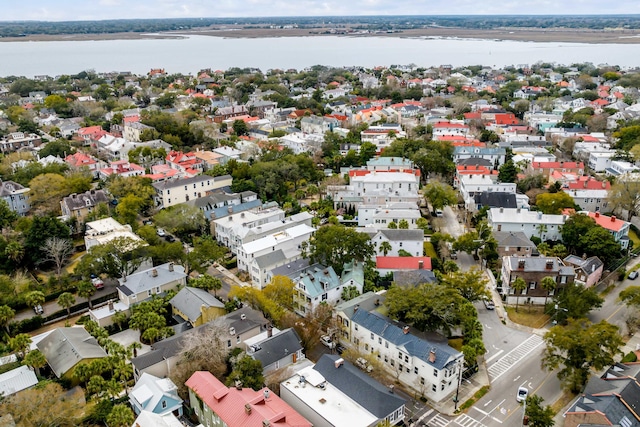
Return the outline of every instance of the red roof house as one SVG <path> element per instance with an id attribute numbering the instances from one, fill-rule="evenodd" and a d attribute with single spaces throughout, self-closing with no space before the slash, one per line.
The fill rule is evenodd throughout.
<path id="1" fill-rule="evenodd" d="M 430 257 L 412 257 L 390 256 L 378 256 L 376 259 L 376 268 L 379 270 L 432 270 L 431 261 Z"/>
<path id="2" fill-rule="evenodd" d="M 208 371 L 198 371 L 193 374 L 186 383 L 189 390 L 189 395 L 192 408 L 203 425 L 218 425 L 214 420 L 219 419 L 228 427 L 262 427 L 266 426 L 279 427 L 312 427 L 312 424 L 292 408 L 278 396 L 266 387 L 259 391 L 248 388 L 226 386 Z"/>

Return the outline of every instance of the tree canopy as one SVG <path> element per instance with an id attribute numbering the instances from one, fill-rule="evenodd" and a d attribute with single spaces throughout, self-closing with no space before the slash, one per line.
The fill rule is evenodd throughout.
<path id="1" fill-rule="evenodd" d="M 604 321 L 594 324 L 585 319 L 572 320 L 565 326 L 558 325 L 553 327 L 545 334 L 544 339 L 547 345 L 542 362 L 544 367 L 551 371 L 561 367 L 558 376 L 565 388 L 573 392 L 580 392 L 587 381 L 591 369 L 600 370 L 614 363 L 614 356 L 620 352 L 620 348 L 624 342 L 618 332 L 618 327 Z"/>
<path id="2" fill-rule="evenodd" d="M 367 234 L 358 232 L 352 228 L 345 227 L 340 225 L 328 225 L 319 228 L 309 240 L 308 251 L 308 256 L 312 263 L 320 263 L 326 266 L 331 266 L 339 275 L 342 272 L 345 264 L 353 261 L 362 262 L 369 259 L 374 253 L 374 249 L 369 237 Z"/>

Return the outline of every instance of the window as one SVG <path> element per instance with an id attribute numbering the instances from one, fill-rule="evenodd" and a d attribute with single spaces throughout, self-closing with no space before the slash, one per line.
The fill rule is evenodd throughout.
<path id="1" fill-rule="evenodd" d="M 398 365 L 398 367 L 400 372 L 403 371 L 403 366 L 400 362 Z"/>
<path id="2" fill-rule="evenodd" d="M 398 356 L 400 360 L 401 359 L 402 361 L 403 356 L 402 352 L 399 352 Z"/>
<path id="3" fill-rule="evenodd" d="M 408 362 L 409 360 L 408 356 L 406 354 L 405 356 L 405 362 Z"/>
<path id="4" fill-rule="evenodd" d="M 373 340 L 374 340 L 374 334 L 372 333 L 370 333 L 370 339 Z"/>
<path id="5" fill-rule="evenodd" d="M 162 402 L 162 407 L 164 410 L 167 406 L 167 403 L 164 399 Z"/>
<path id="6" fill-rule="evenodd" d="M 441 391 L 443 391 L 445 387 L 445 384 L 441 384 Z"/>
<path id="7" fill-rule="evenodd" d="M 156 286 L 156 294 L 157 294 L 161 293 L 161 289 L 159 285 L 157 288 Z"/>
<path id="8" fill-rule="evenodd" d="M 380 336 L 378 339 L 378 343 L 381 344 L 382 344 L 382 340 Z"/>
<path id="9" fill-rule="evenodd" d="M 152 295 L 152 291 L 150 288 L 147 292 L 149 297 L 150 296 Z"/>
<path id="10" fill-rule="evenodd" d="M 536 289 L 536 283 L 537 282 L 533 281 L 529 283 L 529 288 L 532 289 Z"/>
<path id="11" fill-rule="evenodd" d="M 437 391 L 437 387 L 436 384 L 433 384 L 432 387 L 432 391 L 435 392 Z"/>
<path id="12" fill-rule="evenodd" d="M 355 330 L 358 331 L 358 325 L 356 325 L 358 324 L 354 325 Z"/>
<path id="13" fill-rule="evenodd" d="M 385 348 L 389 348 L 389 343 L 385 341 Z"/>
<path id="14" fill-rule="evenodd" d="M 239 334 L 237 337 L 237 343 L 238 345 L 241 341 L 241 338 Z"/>
<path id="15" fill-rule="evenodd" d="M 438 375 L 438 371 L 439 370 L 435 369 L 434 368 L 433 375 L 437 377 Z"/>
<path id="16" fill-rule="evenodd" d="M 391 366 L 394 366 L 395 365 L 394 360 L 391 360 L 390 362 Z"/>
<path id="17" fill-rule="evenodd" d="M 425 380 L 424 377 L 420 377 L 420 384 L 423 385 L 425 384 Z"/>
<path id="18" fill-rule="evenodd" d="M 227 347 L 230 348 L 231 346 L 231 340 L 228 340 L 227 343 Z"/>
<path id="19" fill-rule="evenodd" d="M 385 354 L 384 359 L 385 363 L 388 363 L 388 356 L 386 355 Z"/>
<path id="20" fill-rule="evenodd" d="M 366 351 L 368 351 L 369 347 L 368 344 L 365 344 L 364 346 Z"/>
<path id="21" fill-rule="evenodd" d="M 414 367 L 414 373 L 417 374 L 418 374 L 418 367 Z"/>
<path id="22" fill-rule="evenodd" d="M 406 367 L 406 373 L 410 373 L 410 367 Z"/>

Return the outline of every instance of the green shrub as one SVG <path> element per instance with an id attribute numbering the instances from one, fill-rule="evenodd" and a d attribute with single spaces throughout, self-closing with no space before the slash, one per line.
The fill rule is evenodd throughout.
<path id="1" fill-rule="evenodd" d="M 621 362 L 624 363 L 636 362 L 637 360 L 637 355 L 635 354 L 636 353 L 632 351 L 628 353 L 622 358 Z"/>

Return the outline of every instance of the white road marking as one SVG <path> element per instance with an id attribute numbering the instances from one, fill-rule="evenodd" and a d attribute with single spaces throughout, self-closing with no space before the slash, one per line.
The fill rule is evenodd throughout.
<path id="1" fill-rule="evenodd" d="M 485 363 L 489 363 L 494 359 L 504 352 L 505 351 L 501 349 L 488 359 L 487 359 Z"/>
<path id="2" fill-rule="evenodd" d="M 537 335 L 532 335 L 527 339 L 496 362 L 489 367 L 488 366 L 488 371 L 491 382 L 496 380 L 521 360 L 534 351 L 543 344 L 543 339 Z"/>

